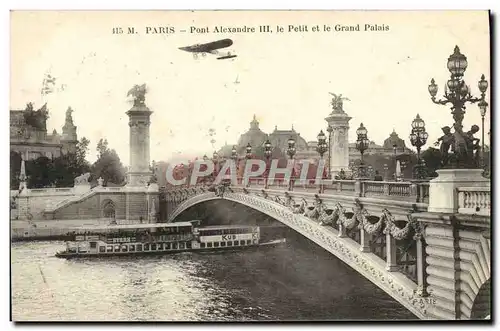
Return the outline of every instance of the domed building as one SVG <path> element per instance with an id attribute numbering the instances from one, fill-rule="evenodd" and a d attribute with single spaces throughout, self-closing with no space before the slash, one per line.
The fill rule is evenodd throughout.
<path id="1" fill-rule="evenodd" d="M 288 147 L 288 140 L 292 137 L 295 141 L 295 147 L 297 152 L 307 150 L 308 145 L 305 139 L 300 136 L 300 133 L 297 133 L 292 126 L 291 130 L 278 130 L 276 125 L 274 131 L 269 135 L 269 139 L 273 147 L 278 147 L 281 151 L 286 151 Z"/>
<path id="2" fill-rule="evenodd" d="M 246 132 L 241 135 L 238 141 L 237 146 L 237 150 L 238 154 L 244 154 L 246 146 L 250 144 L 253 148 L 262 146 L 269 136 L 261 130 L 259 126 L 259 122 L 257 120 L 254 114 L 253 119 L 250 123 L 250 129 Z"/>
<path id="3" fill-rule="evenodd" d="M 317 145 L 317 141 L 306 141 L 293 127 L 289 130 L 279 130 L 276 125 L 273 133 L 267 134 L 260 129 L 259 124 L 255 115 L 250 123 L 250 129 L 241 135 L 236 146 L 237 154 L 241 157 L 245 155 L 247 146 L 249 142 L 253 153 L 263 148 L 264 143 L 268 138 L 277 155 L 286 156 L 286 151 L 288 147 L 288 140 L 292 137 L 295 141 L 296 152 L 295 159 L 307 159 L 313 162 L 318 160 L 319 156 L 316 150 Z M 383 145 L 379 145 L 372 140 L 364 154 L 367 155 L 380 155 L 386 157 L 390 157 L 394 155 L 409 154 L 413 152 L 406 147 L 405 141 L 399 137 L 394 130 L 387 139 L 385 139 Z M 356 148 L 356 143 L 353 142 L 349 144 L 349 160 L 353 161 L 361 158 L 361 154 Z M 227 158 L 231 157 L 233 145 L 227 143 L 217 152 L 219 156 Z M 328 152 L 326 152 L 323 157 L 328 160 Z M 211 158 L 212 154 L 207 156 Z"/>
<path id="4" fill-rule="evenodd" d="M 383 148 L 387 150 L 390 150 L 394 152 L 394 148 L 396 153 L 401 154 L 407 153 L 409 150 L 406 148 L 405 141 L 399 137 L 397 133 L 396 133 L 394 129 L 393 131 L 388 138 L 384 140 Z"/>

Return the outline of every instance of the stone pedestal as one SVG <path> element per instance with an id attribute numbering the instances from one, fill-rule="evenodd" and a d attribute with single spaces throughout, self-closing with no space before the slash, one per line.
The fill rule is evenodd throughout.
<path id="1" fill-rule="evenodd" d="M 17 199 L 18 199 L 17 204 L 18 213 L 17 218 L 20 220 L 25 220 L 29 218 L 29 198 L 27 194 L 26 193 L 24 194 L 20 194 Z"/>
<path id="2" fill-rule="evenodd" d="M 333 178 L 343 169 L 346 174 L 349 172 L 348 165 L 349 167 L 349 145 L 348 141 L 349 121 L 351 119 L 342 109 L 334 111 L 325 119 L 332 129 L 330 140 L 330 150 L 328 154 L 330 159 L 329 161 L 331 178 Z"/>
<path id="3" fill-rule="evenodd" d="M 429 199 L 428 212 L 444 213 L 456 213 L 458 210 L 458 193 L 457 188 L 462 187 L 485 187 L 490 186 L 490 180 L 481 176 L 483 169 L 442 169 L 437 171 L 438 177 L 430 181 L 429 186 Z"/>

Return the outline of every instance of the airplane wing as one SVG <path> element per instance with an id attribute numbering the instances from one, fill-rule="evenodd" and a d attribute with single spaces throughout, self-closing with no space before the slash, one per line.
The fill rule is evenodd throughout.
<path id="1" fill-rule="evenodd" d="M 198 52 L 211 53 L 216 50 L 219 49 L 228 47 L 232 45 L 233 41 L 230 39 L 225 39 L 217 41 L 203 44 L 196 44 L 191 46 L 181 47 L 179 49 L 184 51 L 191 52 Z"/>

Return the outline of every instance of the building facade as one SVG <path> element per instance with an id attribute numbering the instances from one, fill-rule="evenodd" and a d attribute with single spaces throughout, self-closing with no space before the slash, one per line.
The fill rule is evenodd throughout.
<path id="1" fill-rule="evenodd" d="M 247 144 L 250 143 L 254 152 L 258 148 L 262 148 L 268 138 L 274 150 L 279 149 L 282 153 L 286 153 L 289 138 L 293 138 L 295 141 L 296 152 L 295 159 L 307 159 L 312 162 L 318 160 L 319 156 L 316 150 L 317 146 L 317 141 L 306 141 L 292 126 L 291 130 L 278 130 L 276 125 L 274 131 L 269 134 L 262 131 L 259 126 L 255 116 L 251 122 L 249 130 L 241 135 L 236 145 L 236 149 L 240 157 L 244 155 Z M 411 150 L 406 147 L 404 139 L 403 141 L 394 130 L 387 139 L 385 139 L 383 145 L 379 145 L 371 141 L 368 148 L 364 153 L 366 155 L 378 155 L 386 157 L 390 157 L 395 155 L 410 154 Z M 348 158 L 350 162 L 360 159 L 361 155 L 356 148 L 356 143 L 348 143 Z M 233 145 L 226 144 L 217 152 L 220 157 L 230 158 Z M 346 123 L 343 127 L 342 139 L 343 141 L 347 136 L 348 127 Z M 334 139 L 332 134 L 331 141 L 331 146 L 341 138 Z M 326 161 L 329 156 L 328 150 L 324 155 Z M 349 121 L 343 120 L 347 123 Z"/>
<path id="2" fill-rule="evenodd" d="M 48 112 L 46 104 L 34 112 L 33 106 L 30 102 L 24 110 L 10 110 L 10 150 L 19 153 L 26 160 L 32 160 L 41 157 L 55 158 L 70 152 L 75 152 L 78 141 L 77 134 L 77 127 L 74 125 L 71 113 L 74 111 L 70 108 L 66 111 L 66 116 L 65 123 L 62 129 L 62 134 L 60 134 L 54 129 L 52 133 L 48 135 L 46 124 L 48 116 Z"/>

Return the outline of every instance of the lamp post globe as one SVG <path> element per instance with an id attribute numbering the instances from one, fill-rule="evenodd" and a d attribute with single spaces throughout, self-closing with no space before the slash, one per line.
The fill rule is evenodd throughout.
<path id="1" fill-rule="evenodd" d="M 482 73 L 480 81 L 478 83 L 478 87 L 481 93 L 484 94 L 486 91 L 488 87 L 488 81 L 485 80 L 485 77 Z"/>
<path id="2" fill-rule="evenodd" d="M 453 54 L 449 56 L 447 64 L 448 69 L 452 75 L 452 77 L 462 77 L 467 68 L 468 64 L 466 56 L 461 53 L 459 47 L 455 46 Z"/>
<path id="3" fill-rule="evenodd" d="M 268 138 L 264 144 L 264 153 L 267 159 L 268 158 L 272 155 L 272 147 L 271 143 Z"/>

